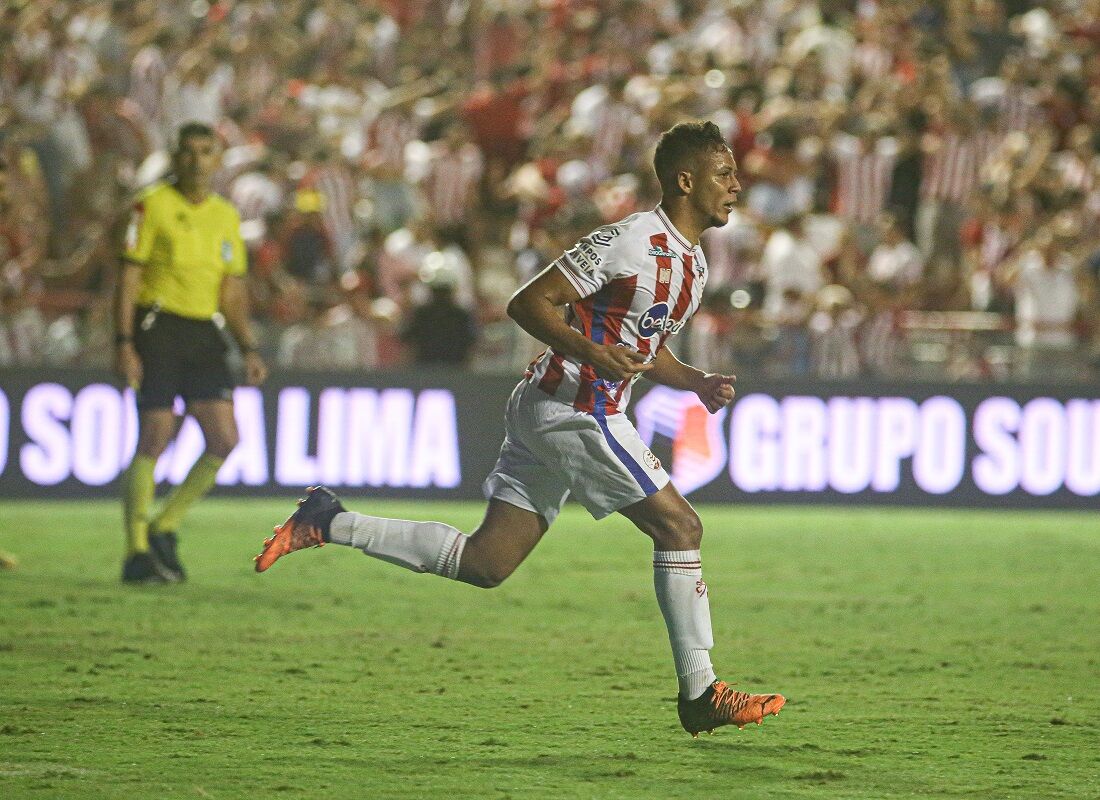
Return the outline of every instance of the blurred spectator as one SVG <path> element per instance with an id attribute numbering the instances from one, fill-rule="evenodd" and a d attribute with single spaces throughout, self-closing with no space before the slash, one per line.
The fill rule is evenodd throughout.
<path id="1" fill-rule="evenodd" d="M 923 277 L 923 257 L 918 248 L 906 238 L 903 228 L 898 218 L 891 214 L 880 214 L 876 222 L 879 242 L 872 251 L 868 260 L 867 269 L 868 277 L 878 285 L 897 294 L 918 284 Z"/>
<path id="2" fill-rule="evenodd" d="M 19 162 L 25 160 L 30 154 L 11 147 L 0 147 L 0 269 L 0 282 L 16 293 L 20 292 L 37 278 L 41 263 L 46 254 L 46 231 L 29 186 L 19 167 Z"/>
<path id="3" fill-rule="evenodd" d="M 443 238 L 456 242 L 467 250 L 475 250 L 478 239 L 474 209 L 478 186 L 484 172 L 484 160 L 480 149 L 472 140 L 467 126 L 458 120 L 448 125 L 444 134 L 429 150 L 423 185 L 427 216 Z"/>
<path id="4" fill-rule="evenodd" d="M 713 289 L 709 288 L 693 321 L 689 338 L 690 348 L 689 361 L 704 372 L 721 372 L 731 375 L 738 367 L 734 361 L 732 344 L 735 327 L 735 308 L 733 304 L 733 290 L 728 286 L 716 285 Z M 747 305 L 748 293 L 741 290 Z"/>
<path id="5" fill-rule="evenodd" d="M 401 331 L 401 339 L 411 350 L 412 362 L 417 365 L 465 365 L 477 340 L 474 316 L 455 301 L 454 290 L 458 276 L 444 264 L 426 267 L 423 279 L 430 291 L 430 298 L 424 303 L 413 308 Z"/>
<path id="6" fill-rule="evenodd" d="M 281 368 L 307 370 L 359 370 L 376 368 L 379 363 L 377 334 L 374 321 L 371 317 L 369 300 L 356 281 L 345 282 L 344 297 L 335 291 L 317 292 L 310 298 L 304 298 L 304 305 L 299 306 L 301 318 L 284 330 L 280 338 L 276 361 Z"/>
<path id="7" fill-rule="evenodd" d="M 844 286 L 834 284 L 821 288 L 816 298 L 816 310 L 811 317 L 809 323 L 812 339 L 814 374 L 823 379 L 838 379 L 854 377 L 860 370 L 860 359 L 856 336 L 862 315 L 851 292 Z"/>
<path id="8" fill-rule="evenodd" d="M 278 182 L 278 174 L 271 160 L 263 158 L 250 169 L 246 170 L 233 179 L 228 190 L 228 196 L 240 213 L 242 235 L 247 244 L 254 245 L 263 242 L 268 235 L 267 220 L 272 214 L 276 214 L 282 209 L 285 199 L 284 187 Z"/>
<path id="9" fill-rule="evenodd" d="M 9 163 L 11 198 L 0 220 L 8 314 L 35 308 L 55 343 L 82 336 L 84 351 L 94 357 L 84 326 L 71 324 L 95 296 L 110 293 L 124 197 L 162 176 L 179 120 L 206 119 L 227 145 L 218 187 L 240 207 L 253 264 L 249 285 L 268 351 L 304 313 L 324 328 L 346 308 L 388 302 L 400 317 L 429 293 L 418 276 L 427 255 L 439 251 L 461 267 L 454 299 L 490 329 L 501 320 L 488 280 L 513 287 L 584 230 L 657 202 L 645 143 L 685 116 L 714 118 L 734 148 L 746 192 L 730 225 L 707 233 L 705 245 L 713 286 L 750 287 L 754 305 L 728 313 L 739 352 L 770 352 L 773 370 L 802 372 L 806 342 L 822 338 L 803 319 L 826 283 L 853 293 L 862 371 L 905 362 L 907 345 L 893 319 L 902 311 L 979 310 L 1004 315 L 992 328 L 1010 328 L 1020 284 L 1013 279 L 1029 237 L 1069 210 L 1085 234 L 1100 229 L 1100 47 L 1094 2 L 1031 4 L 998 1 L 765 3 L 647 0 L 482 3 L 300 0 L 285 3 L 37 2 L 11 3 L 0 20 L 0 149 Z M 902 238 L 916 244 L 924 260 L 920 281 L 877 280 L 910 256 L 880 242 L 875 220 L 885 209 L 896 215 Z M 493 346 L 474 351 L 478 365 L 510 362 L 498 351 L 512 343 L 514 360 L 526 356 L 527 340 L 493 333 Z M 366 262 L 372 283 L 363 297 L 338 288 Z M 390 366 L 398 358 L 379 322 L 377 365 Z M 1087 283 L 1087 254 L 1074 251 L 1066 268 Z M 38 358 L 61 358 L 67 344 L 46 348 Z M 760 283 L 767 285 L 765 314 L 755 307 Z M 1078 345 L 1065 358 L 1086 359 Z M 800 234 L 787 223 L 803 218 Z"/>
<path id="10" fill-rule="evenodd" d="M 771 311 L 769 318 L 774 327 L 774 344 L 772 352 L 774 358 L 771 369 L 772 375 L 802 377 L 810 374 L 812 365 L 811 358 L 811 339 L 807 324 L 811 318 L 813 308 L 812 301 L 813 293 L 807 294 L 801 287 L 790 285 L 783 288 L 778 306 Z"/>
<path id="11" fill-rule="evenodd" d="M 1016 323 L 1016 340 L 1021 348 L 1021 370 L 1025 377 L 1037 377 L 1050 381 L 1070 380 L 1077 368 L 1072 352 L 1078 343 L 1074 324 L 1078 318 L 1081 296 L 1072 256 L 1065 249 L 1072 232 L 1063 228 L 1056 231 L 1044 226 L 1028 242 L 1017 262 L 1015 279 Z"/>
<path id="12" fill-rule="evenodd" d="M 283 256 L 285 269 L 288 274 L 307 285 L 322 289 L 335 279 L 337 271 L 334 249 L 322 216 L 326 203 L 325 196 L 314 190 L 300 190 L 294 196 L 294 213 L 287 223 L 284 235 Z"/>
<path id="13" fill-rule="evenodd" d="M 810 242 L 805 231 L 805 217 L 800 215 L 793 218 L 785 225 L 775 230 L 768 239 L 761 256 L 760 271 L 765 285 L 764 312 L 773 316 L 780 314 L 791 299 L 790 290 L 794 290 L 798 297 L 812 297 L 824 283 L 820 255 Z"/>
<path id="14" fill-rule="evenodd" d="M 47 339 L 47 325 L 38 307 L 40 293 L 28 291 L 18 285 L 7 285 L 0 288 L 0 366 L 29 366 L 46 363 Z"/>

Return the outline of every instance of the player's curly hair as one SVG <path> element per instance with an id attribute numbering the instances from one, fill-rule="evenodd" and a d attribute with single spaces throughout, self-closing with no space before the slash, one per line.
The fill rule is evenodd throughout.
<path id="1" fill-rule="evenodd" d="M 730 149 L 717 125 L 710 121 L 696 121 L 679 123 L 663 133 L 658 142 L 654 156 L 653 166 L 662 190 L 667 193 L 678 193 L 677 175 L 682 171 L 690 171 L 695 169 L 698 157 L 707 152 L 717 152 Z"/>

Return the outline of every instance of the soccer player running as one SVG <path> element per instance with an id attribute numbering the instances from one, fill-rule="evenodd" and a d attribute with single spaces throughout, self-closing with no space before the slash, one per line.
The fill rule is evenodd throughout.
<path id="1" fill-rule="evenodd" d="M 123 582 L 158 583 L 184 580 L 185 572 L 177 553 L 177 532 L 187 510 L 213 487 L 217 472 L 239 440 L 232 406 L 233 377 L 226 358 L 228 345 L 222 329 L 228 327 L 243 355 L 246 381 L 253 386 L 265 381 L 267 370 L 251 333 L 245 281 L 246 257 L 237 210 L 226 200 L 210 192 L 211 179 L 220 161 L 220 146 L 211 127 L 191 122 L 180 129 L 170 178 L 145 190 L 136 202 L 126 238 L 116 303 L 116 371 L 137 393 L 139 428 L 137 449 L 124 480 L 124 521 L 127 537 L 127 553 L 122 572 Z M 155 462 L 179 429 L 173 405 L 179 395 L 204 432 L 205 451 L 155 515 L 150 514 L 155 495 Z"/>
<path id="2" fill-rule="evenodd" d="M 740 189 L 733 154 L 713 122 L 679 123 L 660 137 L 653 164 L 662 189 L 661 205 L 592 232 L 517 292 L 507 310 L 521 327 L 549 346 L 531 365 L 507 402 L 505 438 L 498 461 L 483 486 L 489 504 L 483 522 L 469 536 L 444 523 L 384 519 L 346 511 L 334 494 L 324 487 L 311 488 L 297 510 L 265 543 L 255 568 L 263 572 L 284 554 L 331 541 L 418 572 L 428 572 L 481 587 L 496 587 L 511 574 L 539 542 L 571 492 L 597 520 L 619 511 L 654 541 L 654 586 L 669 634 L 679 686 L 678 712 L 683 727 L 693 735 L 727 724 L 741 726 L 779 712 L 786 700 L 779 694 L 746 694 L 717 679 L 708 654 L 713 645 L 707 586 L 702 577 L 700 555 L 702 523 L 624 414 L 632 384 L 640 375 L 676 389 L 693 391 L 712 414 L 732 401 L 734 376 L 704 373 L 679 361 L 665 345 L 699 307 L 708 270 L 698 243 L 703 229 L 726 224 Z"/>

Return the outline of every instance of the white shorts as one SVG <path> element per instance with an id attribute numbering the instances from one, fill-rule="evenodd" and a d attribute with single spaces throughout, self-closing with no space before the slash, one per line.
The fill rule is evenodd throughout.
<path id="1" fill-rule="evenodd" d="M 643 442 L 627 416 L 621 413 L 605 416 L 581 412 L 542 391 L 526 381 L 522 381 L 511 394 L 506 410 L 506 434 L 497 463 L 482 485 L 486 499 L 499 499 L 543 516 L 548 525 L 553 522 L 570 492 L 598 520 L 656 493 L 668 483 L 669 477 L 658 460 Z"/>

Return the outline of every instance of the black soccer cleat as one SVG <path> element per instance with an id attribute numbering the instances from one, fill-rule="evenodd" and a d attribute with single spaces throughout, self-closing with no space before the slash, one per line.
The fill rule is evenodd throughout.
<path id="1" fill-rule="evenodd" d="M 185 581 L 186 573 L 178 557 L 177 546 L 177 534 L 173 532 L 150 533 L 148 538 L 150 551 L 153 557 L 166 572 L 172 575 L 175 581 Z"/>
<path id="2" fill-rule="evenodd" d="M 142 552 L 129 555 L 124 563 L 121 579 L 123 583 L 136 584 L 156 584 L 175 583 L 179 580 L 156 560 L 150 552 Z"/>
<path id="3" fill-rule="evenodd" d="M 337 497 L 329 488 L 319 486 L 308 488 L 305 498 L 299 500 L 297 510 L 281 525 L 275 527 L 273 535 L 264 541 L 262 552 L 254 558 L 256 572 L 265 571 L 284 555 L 308 547 L 320 547 L 329 540 L 329 529 L 334 516 L 346 510 Z"/>

